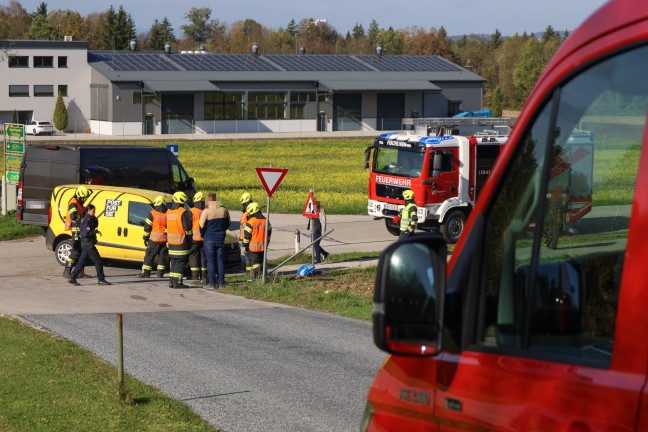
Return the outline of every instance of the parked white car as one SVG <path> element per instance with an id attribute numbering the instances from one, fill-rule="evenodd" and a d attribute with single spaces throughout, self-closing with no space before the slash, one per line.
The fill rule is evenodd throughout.
<path id="1" fill-rule="evenodd" d="M 53 126 L 50 122 L 46 121 L 37 121 L 33 120 L 35 121 L 31 121 L 25 125 L 25 133 L 28 134 L 37 135 L 46 134 L 51 136 L 54 132 Z"/>

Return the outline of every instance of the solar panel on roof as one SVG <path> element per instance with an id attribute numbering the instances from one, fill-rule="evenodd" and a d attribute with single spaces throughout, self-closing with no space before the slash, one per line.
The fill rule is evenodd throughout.
<path id="1" fill-rule="evenodd" d="M 437 56 L 378 56 L 364 55 L 355 57 L 381 71 L 403 71 L 414 72 L 421 71 L 428 72 L 432 71 L 439 72 L 445 72 L 462 71 L 460 67 Z"/>
<path id="2" fill-rule="evenodd" d="M 339 55 L 265 55 L 266 58 L 279 66 L 286 71 L 372 71 L 373 69 L 349 56 Z"/>
<path id="3" fill-rule="evenodd" d="M 162 53 L 157 53 L 132 52 L 124 51 L 117 51 L 115 52 L 94 52 L 89 54 L 89 61 L 94 62 L 98 61 L 102 62 L 115 71 L 179 71 L 179 69 L 165 60 Z"/>
<path id="4" fill-rule="evenodd" d="M 278 71 L 278 69 L 258 56 L 254 55 L 238 54 L 186 54 L 175 54 L 170 58 L 183 68 L 190 71 Z"/>

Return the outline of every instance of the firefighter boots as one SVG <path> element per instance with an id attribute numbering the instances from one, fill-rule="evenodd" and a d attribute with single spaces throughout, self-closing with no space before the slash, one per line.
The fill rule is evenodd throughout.
<path id="1" fill-rule="evenodd" d="M 150 276 L 150 270 L 142 270 L 142 272 L 136 277 L 141 278 L 149 278 Z"/>
<path id="2" fill-rule="evenodd" d="M 158 270 L 157 273 L 157 278 L 163 278 L 164 276 L 164 271 L 162 270 Z"/>

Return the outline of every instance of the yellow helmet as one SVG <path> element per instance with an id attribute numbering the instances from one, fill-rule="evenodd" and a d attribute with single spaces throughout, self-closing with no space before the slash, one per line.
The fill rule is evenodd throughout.
<path id="1" fill-rule="evenodd" d="M 173 194 L 173 202 L 175 203 L 184 204 L 187 200 L 187 196 L 184 192 L 180 191 L 179 191 Z"/>
<path id="2" fill-rule="evenodd" d="M 246 212 L 251 215 L 257 213 L 259 210 L 259 206 L 257 203 L 253 202 L 248 205 L 246 209 Z"/>
<path id="3" fill-rule="evenodd" d="M 204 196 L 203 192 L 199 191 L 197 192 L 196 192 L 193 198 L 194 203 L 195 202 L 204 201 Z"/>
<path id="4" fill-rule="evenodd" d="M 78 186 L 75 192 L 76 197 L 85 199 L 86 198 L 93 192 L 85 186 L 83 185 L 79 185 L 81 186 Z"/>
<path id="5" fill-rule="evenodd" d="M 244 203 L 249 202 L 252 200 L 251 195 L 250 193 L 246 192 L 240 196 L 240 200 L 241 204 L 246 204 Z"/>
<path id="6" fill-rule="evenodd" d="M 160 195 L 159 195 L 155 197 L 154 202 L 154 207 L 166 205 L 166 201 L 164 196 Z"/>
<path id="7" fill-rule="evenodd" d="M 402 195 L 405 200 L 410 200 L 414 198 L 414 193 L 412 190 L 408 189 L 403 192 Z"/>

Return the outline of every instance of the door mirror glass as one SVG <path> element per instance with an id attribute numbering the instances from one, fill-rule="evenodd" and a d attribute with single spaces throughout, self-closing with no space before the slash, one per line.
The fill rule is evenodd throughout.
<path id="1" fill-rule="evenodd" d="M 439 234 L 424 234 L 404 239 L 388 247 L 380 256 L 374 296 L 374 339 L 377 346 L 385 351 L 396 354 L 427 356 L 436 354 L 440 345 L 447 251 L 446 243 Z"/>

